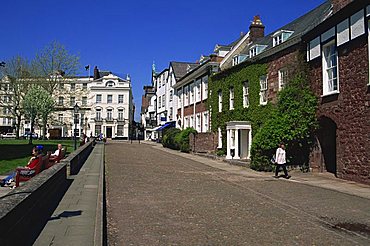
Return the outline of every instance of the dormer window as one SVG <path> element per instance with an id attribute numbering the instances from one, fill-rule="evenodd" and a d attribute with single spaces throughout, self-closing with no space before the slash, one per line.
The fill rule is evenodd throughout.
<path id="1" fill-rule="evenodd" d="M 257 45 L 253 45 L 250 49 L 249 52 L 249 56 L 250 58 L 255 56 L 261 53 L 267 46 L 265 45 L 261 45 L 255 44 Z"/>
<path id="2" fill-rule="evenodd" d="M 293 31 L 279 30 L 281 31 L 276 32 L 273 36 L 273 47 L 274 47 L 282 43 L 288 39 L 293 33 Z"/>
<path id="3" fill-rule="evenodd" d="M 232 66 L 238 65 L 240 63 L 244 61 L 248 58 L 248 55 L 240 54 L 235 56 L 234 55 L 232 62 Z"/>

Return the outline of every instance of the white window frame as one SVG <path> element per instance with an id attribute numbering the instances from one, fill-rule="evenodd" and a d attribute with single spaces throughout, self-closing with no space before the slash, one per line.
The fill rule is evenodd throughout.
<path id="1" fill-rule="evenodd" d="M 230 94 L 229 99 L 229 108 L 230 110 L 234 110 L 234 95 L 235 97 L 234 93 L 234 89 L 232 86 L 229 90 L 229 96 Z"/>
<path id="2" fill-rule="evenodd" d="M 194 128 L 194 116 L 192 116 L 194 115 L 190 116 L 190 127 L 193 128 Z"/>
<path id="3" fill-rule="evenodd" d="M 162 102 L 161 97 L 160 95 L 159 97 L 158 100 L 159 98 L 158 103 L 158 107 L 160 110 Z"/>
<path id="4" fill-rule="evenodd" d="M 87 104 L 87 96 L 83 96 L 82 99 L 82 106 L 86 106 Z"/>
<path id="5" fill-rule="evenodd" d="M 196 102 L 200 102 L 201 100 L 201 79 L 200 79 L 196 81 L 196 87 L 195 85 L 196 91 Z"/>
<path id="6" fill-rule="evenodd" d="M 111 94 L 107 95 L 107 104 L 113 103 L 113 96 L 114 95 Z"/>
<path id="7" fill-rule="evenodd" d="M 203 113 L 203 132 L 208 132 L 209 130 L 209 122 L 208 115 L 209 117 L 208 111 L 204 112 Z"/>
<path id="8" fill-rule="evenodd" d="M 96 109 L 96 113 L 95 118 L 97 120 L 101 120 L 101 115 L 102 111 L 99 107 L 99 109 Z"/>
<path id="9" fill-rule="evenodd" d="M 193 83 L 191 84 L 190 85 L 190 102 L 189 103 L 190 105 L 194 103 L 195 99 L 194 101 L 195 97 L 194 99 L 194 83 Z"/>
<path id="10" fill-rule="evenodd" d="M 249 84 L 246 80 L 246 82 L 244 82 L 243 87 L 243 106 L 244 108 L 248 108 L 249 106 Z"/>
<path id="11" fill-rule="evenodd" d="M 202 79 L 202 100 L 204 100 L 208 98 L 208 76 L 204 76 Z"/>
<path id="12" fill-rule="evenodd" d="M 184 106 L 188 106 L 189 104 L 189 85 L 188 85 L 184 87 L 184 91 L 185 89 L 184 93 L 185 95 Z"/>
<path id="13" fill-rule="evenodd" d="M 109 120 L 113 120 L 113 109 L 107 109 L 107 115 L 106 119 Z"/>
<path id="14" fill-rule="evenodd" d="M 97 94 L 96 97 L 96 103 L 101 103 L 102 101 L 102 94 Z"/>
<path id="15" fill-rule="evenodd" d="M 196 125 L 195 125 L 197 132 L 201 132 L 201 114 L 199 113 L 197 114 L 196 115 L 196 119 L 195 117 L 196 121 Z"/>
<path id="16" fill-rule="evenodd" d="M 280 33 L 280 34 L 273 37 L 273 47 L 274 47 L 282 43 L 283 41 L 282 33 Z"/>
<path id="17" fill-rule="evenodd" d="M 340 93 L 339 92 L 339 76 L 338 57 L 338 53 L 336 45 L 335 40 L 334 40 L 324 45 L 323 44 L 322 53 L 322 62 L 323 84 L 323 96 Z M 329 47 L 333 47 L 335 51 L 334 53 L 330 53 L 330 57 L 331 57 L 335 56 L 335 60 L 336 64 L 333 66 L 328 67 L 328 54 L 326 54 L 328 46 Z M 329 75 L 328 75 L 332 70 L 336 70 L 336 74 L 333 74 L 333 78 L 329 80 Z M 336 84 L 336 89 L 334 89 L 334 88 Z"/>
<path id="18" fill-rule="evenodd" d="M 288 76 L 288 70 L 285 68 L 283 68 L 278 71 L 279 89 L 278 87 L 279 91 L 283 89 L 287 82 Z"/>
<path id="19" fill-rule="evenodd" d="M 124 120 L 124 109 L 118 109 L 118 120 Z"/>
<path id="20" fill-rule="evenodd" d="M 235 66 L 239 64 L 239 56 L 237 55 L 235 55 L 232 60 L 232 66 Z"/>
<path id="21" fill-rule="evenodd" d="M 222 112 L 222 92 L 221 89 L 218 93 L 218 112 Z"/>
<path id="22" fill-rule="evenodd" d="M 181 108 L 182 106 L 182 91 L 184 90 L 180 89 L 177 91 L 178 97 L 178 108 Z"/>
<path id="23" fill-rule="evenodd" d="M 124 96 L 125 95 L 121 94 L 119 95 L 118 96 L 118 103 L 120 104 L 124 103 Z"/>
<path id="24" fill-rule="evenodd" d="M 260 105 L 266 105 L 268 101 L 268 80 L 266 75 L 260 77 Z"/>
<path id="25" fill-rule="evenodd" d="M 171 89 L 169 92 L 169 101 L 172 102 L 173 98 L 173 92 Z"/>

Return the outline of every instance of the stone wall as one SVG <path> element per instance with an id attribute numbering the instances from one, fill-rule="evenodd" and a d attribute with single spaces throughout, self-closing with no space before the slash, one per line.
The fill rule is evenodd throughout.
<path id="1" fill-rule="evenodd" d="M 208 133 L 204 133 L 190 134 L 189 137 L 190 151 L 195 152 L 202 153 L 206 153 L 213 152 L 217 150 L 218 140 L 217 134 L 210 132 L 206 132 Z"/>
<path id="2" fill-rule="evenodd" d="M 370 183 L 370 95 L 369 76 L 369 68 L 367 36 L 362 36 L 338 48 L 339 64 L 339 89 L 340 93 L 335 95 L 322 97 L 323 86 L 322 83 L 322 62 L 321 58 L 316 59 L 310 63 L 310 81 L 312 88 L 319 100 L 318 119 L 325 117 L 329 118 L 336 123 L 337 127 L 336 138 L 337 176 L 346 179 L 366 183 Z M 315 164 L 311 162 L 311 167 L 321 168 Z"/>

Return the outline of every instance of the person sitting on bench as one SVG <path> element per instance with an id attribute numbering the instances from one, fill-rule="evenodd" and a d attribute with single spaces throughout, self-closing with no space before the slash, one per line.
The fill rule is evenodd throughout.
<path id="1" fill-rule="evenodd" d="M 32 156 L 25 167 L 24 168 L 32 169 L 38 164 L 39 160 L 38 156 L 42 153 L 42 147 L 38 146 L 37 146 L 32 149 Z M 13 172 L 5 178 L 0 181 L 0 186 L 10 185 L 13 182 L 16 175 L 16 172 Z"/>
<path id="2" fill-rule="evenodd" d="M 52 152 L 51 157 L 58 157 L 60 154 L 62 150 L 62 144 L 58 144 L 57 146 L 57 150 L 53 153 Z"/>

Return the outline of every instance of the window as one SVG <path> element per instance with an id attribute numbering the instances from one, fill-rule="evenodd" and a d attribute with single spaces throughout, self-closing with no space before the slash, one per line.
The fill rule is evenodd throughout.
<path id="1" fill-rule="evenodd" d="M 196 102 L 202 101 L 201 100 L 201 80 L 198 80 L 196 83 Z"/>
<path id="2" fill-rule="evenodd" d="M 278 35 L 274 37 L 273 38 L 273 46 L 280 45 L 278 44 L 282 43 L 282 35 Z"/>
<path id="3" fill-rule="evenodd" d="M 267 76 L 261 76 L 260 79 L 260 105 L 264 105 L 267 104 L 267 99 L 268 93 L 267 95 L 268 90 L 266 89 L 268 89 L 267 80 Z"/>
<path id="4" fill-rule="evenodd" d="M 82 105 L 85 106 L 87 105 L 87 97 L 83 96 L 85 97 L 82 97 Z"/>
<path id="5" fill-rule="evenodd" d="M 64 98 L 63 97 L 59 97 L 58 100 L 58 104 L 59 106 L 63 106 L 64 102 Z"/>
<path id="6" fill-rule="evenodd" d="M 222 135 L 221 128 L 218 128 L 218 148 L 222 148 Z"/>
<path id="7" fill-rule="evenodd" d="M 182 90 L 178 90 L 178 108 L 181 108 L 182 104 L 181 106 L 182 102 Z"/>
<path id="8" fill-rule="evenodd" d="M 71 83 L 71 90 L 75 90 L 76 88 L 76 84 L 75 83 Z"/>
<path id="9" fill-rule="evenodd" d="M 292 31 L 281 30 L 277 32 L 273 35 L 273 47 L 274 47 L 280 44 L 288 39 L 293 33 Z"/>
<path id="10" fill-rule="evenodd" d="M 117 128 L 117 135 L 119 136 L 123 136 L 123 133 L 124 125 L 118 125 Z"/>
<path id="11" fill-rule="evenodd" d="M 118 95 L 118 103 L 123 103 L 124 101 L 124 95 Z"/>
<path id="12" fill-rule="evenodd" d="M 161 108 L 162 100 L 161 101 L 161 96 L 159 96 L 159 101 L 158 99 L 159 107 L 160 108 Z"/>
<path id="13" fill-rule="evenodd" d="M 101 109 L 96 109 L 96 120 L 101 120 Z"/>
<path id="14" fill-rule="evenodd" d="M 163 95 L 162 98 L 162 107 L 165 107 L 166 103 L 165 102 L 165 95 Z"/>
<path id="15" fill-rule="evenodd" d="M 196 130 L 199 132 L 201 132 L 201 116 L 202 115 L 198 114 L 196 116 Z"/>
<path id="16" fill-rule="evenodd" d="M 101 132 L 101 125 L 95 125 L 95 136 L 99 136 L 99 135 Z"/>
<path id="17" fill-rule="evenodd" d="M 173 109 L 171 106 L 169 109 L 169 120 L 172 121 L 173 119 Z"/>
<path id="18" fill-rule="evenodd" d="M 219 91 L 218 94 L 218 104 L 219 112 L 222 112 L 222 91 Z"/>
<path id="19" fill-rule="evenodd" d="M 59 83 L 59 89 L 62 90 L 64 89 L 64 83 Z"/>
<path id="20" fill-rule="evenodd" d="M 230 103 L 229 108 L 231 110 L 235 109 L 234 108 L 234 88 L 230 88 L 230 94 L 229 105 Z"/>
<path id="21" fill-rule="evenodd" d="M 203 115 L 203 132 L 208 132 L 209 128 L 209 127 L 208 120 L 209 122 L 208 116 L 208 112 L 204 112 Z"/>
<path id="22" fill-rule="evenodd" d="M 323 95 L 326 95 L 334 93 L 339 92 L 338 83 L 338 70 L 337 66 L 338 56 L 336 47 L 335 42 L 331 42 L 329 43 L 323 47 Z"/>
<path id="23" fill-rule="evenodd" d="M 208 76 L 206 76 L 202 78 L 203 85 L 202 88 L 203 89 L 202 98 L 204 100 L 208 98 Z"/>
<path id="24" fill-rule="evenodd" d="M 113 99 L 113 95 L 107 95 L 107 103 L 112 103 Z"/>
<path id="25" fill-rule="evenodd" d="M 112 87 L 116 84 L 112 81 L 109 81 L 106 83 L 106 87 Z"/>
<path id="26" fill-rule="evenodd" d="M 85 91 L 87 88 L 87 83 L 83 83 L 82 87 Z"/>
<path id="27" fill-rule="evenodd" d="M 243 106 L 244 108 L 249 107 L 249 84 L 248 82 L 244 82 L 243 87 Z"/>
<path id="28" fill-rule="evenodd" d="M 75 104 L 75 97 L 70 97 L 70 106 L 72 106 L 72 108 Z"/>
<path id="29" fill-rule="evenodd" d="M 281 69 L 278 71 L 279 79 L 279 90 L 283 89 L 286 84 L 288 81 L 288 70 L 286 69 Z"/>
<path id="30" fill-rule="evenodd" d="M 233 58 L 232 62 L 232 66 L 234 66 L 238 64 L 238 55 L 235 55 Z"/>
<path id="31" fill-rule="evenodd" d="M 189 127 L 195 128 L 194 127 L 194 118 L 192 115 L 190 118 L 190 123 Z"/>
<path id="32" fill-rule="evenodd" d="M 255 44 L 257 45 L 253 45 L 250 49 L 249 52 L 249 56 L 250 58 L 255 56 L 261 53 L 267 46 L 265 45 L 261 45 Z"/>
<path id="33" fill-rule="evenodd" d="M 190 87 L 190 103 L 189 101 L 190 104 L 194 103 L 194 84 L 191 84 Z"/>
<path id="34" fill-rule="evenodd" d="M 122 109 L 118 109 L 118 119 L 119 121 L 123 121 L 124 119 L 124 110 Z"/>
<path id="35" fill-rule="evenodd" d="M 96 97 L 96 103 L 101 103 L 102 101 L 102 95 L 101 94 L 97 94 Z"/>
<path id="36" fill-rule="evenodd" d="M 111 109 L 107 109 L 107 120 L 111 121 L 112 120 L 113 120 L 112 114 L 113 110 Z"/>
<path id="37" fill-rule="evenodd" d="M 184 106 L 187 106 L 189 103 L 189 85 L 186 85 L 184 91 L 185 89 L 185 97 Z"/>
<path id="38" fill-rule="evenodd" d="M 58 114 L 58 120 L 62 125 L 63 123 L 63 114 Z"/>
<path id="39" fill-rule="evenodd" d="M 172 102 L 173 98 L 173 92 L 171 89 L 169 92 L 169 101 Z"/>

